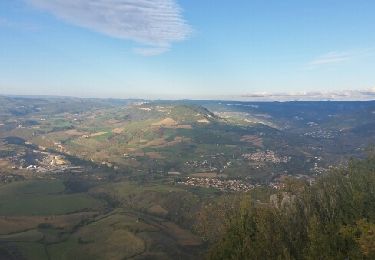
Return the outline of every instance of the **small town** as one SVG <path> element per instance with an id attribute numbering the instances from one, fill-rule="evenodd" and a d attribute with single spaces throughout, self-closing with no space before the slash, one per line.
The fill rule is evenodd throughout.
<path id="1" fill-rule="evenodd" d="M 326 130 L 320 129 L 319 130 L 305 133 L 304 136 L 313 137 L 311 138 L 327 139 L 331 139 L 335 138 L 338 134 L 337 132 L 333 131 Z"/>
<path id="2" fill-rule="evenodd" d="M 15 155 L 8 158 L 9 162 L 13 163 L 12 164 L 12 169 L 25 170 L 31 171 L 39 173 L 61 173 L 69 171 L 75 173 L 79 173 L 83 172 L 83 166 L 73 166 L 64 156 L 56 154 L 51 153 L 46 151 L 33 150 L 26 152 L 20 152 Z"/>
<path id="3" fill-rule="evenodd" d="M 253 153 L 242 154 L 242 157 L 248 160 L 258 162 L 262 162 L 281 163 L 285 163 L 289 162 L 291 158 L 286 156 L 281 156 L 277 155 L 274 151 L 269 150 L 265 151 L 266 152 L 261 151 Z"/>
<path id="4" fill-rule="evenodd" d="M 185 181 L 180 181 L 176 183 L 179 184 L 183 184 L 183 185 L 200 187 L 209 188 L 213 188 L 217 189 L 221 191 L 230 192 L 230 191 L 235 192 L 247 192 L 254 188 L 254 185 L 238 180 L 226 180 L 215 178 L 205 178 L 187 177 Z"/>

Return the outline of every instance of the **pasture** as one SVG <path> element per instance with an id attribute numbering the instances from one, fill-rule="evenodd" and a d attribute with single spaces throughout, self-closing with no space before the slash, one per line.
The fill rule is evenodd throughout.
<path id="1" fill-rule="evenodd" d="M 62 181 L 58 180 L 31 180 L 29 181 L 22 181 L 0 186 L 0 216 L 41 216 L 62 215 L 82 211 L 87 211 L 100 208 L 105 203 L 92 197 L 87 194 L 81 193 L 68 194 L 64 193 L 65 187 Z"/>

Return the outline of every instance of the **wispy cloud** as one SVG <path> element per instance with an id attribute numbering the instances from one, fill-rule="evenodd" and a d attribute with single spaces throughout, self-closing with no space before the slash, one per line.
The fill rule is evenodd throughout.
<path id="1" fill-rule="evenodd" d="M 333 51 L 319 56 L 313 59 L 309 62 L 306 64 L 306 68 L 309 69 L 313 69 L 318 68 L 323 66 L 336 65 L 352 61 L 356 59 L 372 56 L 374 55 L 374 48 L 368 48 L 366 49 L 359 49 L 348 51 Z"/>
<path id="2" fill-rule="evenodd" d="M 160 54 L 169 50 L 172 44 L 187 39 L 193 30 L 190 27 L 183 17 L 181 8 L 175 0 L 26 0 L 36 7 L 49 12 L 57 17 L 70 23 L 96 31 L 112 37 L 134 41 L 143 46 L 135 49 L 137 53 L 148 56 Z"/>
<path id="3" fill-rule="evenodd" d="M 297 100 L 301 101 L 303 100 L 307 101 L 312 100 L 375 100 L 375 88 L 369 88 L 371 89 L 357 90 L 347 90 L 337 91 L 323 92 L 319 91 L 309 92 L 295 92 L 273 93 L 255 93 L 243 95 L 241 97 L 242 99 L 254 101 L 288 101 Z"/>
<path id="4" fill-rule="evenodd" d="M 338 63 L 344 62 L 349 60 L 352 58 L 353 54 L 348 52 L 331 52 L 329 53 L 328 53 L 318 57 L 310 62 L 309 65 L 312 66 L 324 65 Z"/>
<path id="5" fill-rule="evenodd" d="M 134 48 L 134 52 L 143 56 L 156 56 L 161 54 L 169 50 L 168 49 L 167 47 L 140 47 L 138 48 Z"/>

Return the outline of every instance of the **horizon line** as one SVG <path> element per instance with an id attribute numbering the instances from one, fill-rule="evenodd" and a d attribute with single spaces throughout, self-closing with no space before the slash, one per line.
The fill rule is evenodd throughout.
<path id="1" fill-rule="evenodd" d="M 202 98 L 161 98 L 163 97 L 156 98 L 134 97 L 95 97 L 85 96 L 63 95 L 23 94 L 1 94 L 0 92 L 0 97 L 16 98 L 41 99 L 65 99 L 63 98 L 71 99 L 104 100 L 123 100 L 146 101 L 201 101 L 236 102 L 242 102 L 240 103 L 253 102 L 265 103 L 270 102 L 281 102 L 279 103 L 288 102 L 375 102 L 375 97 L 366 99 L 360 98 L 357 99 L 353 98 L 343 99 L 325 97 L 319 98 L 305 98 L 307 99 L 299 98 L 281 99 L 269 98 L 265 98 L 268 96 L 261 96 L 265 99 L 257 98 L 252 98 L 245 95 L 237 96 L 238 99 L 235 99 L 234 96 L 225 98 Z M 274 96 L 271 93 L 270 96 Z"/>

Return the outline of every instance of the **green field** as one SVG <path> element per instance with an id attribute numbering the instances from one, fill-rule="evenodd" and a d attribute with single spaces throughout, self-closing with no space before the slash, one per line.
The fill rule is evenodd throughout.
<path id="1" fill-rule="evenodd" d="M 0 215 L 2 219 L 2 225 L 22 223 L 25 229 L 9 228 L 9 233 L 0 234 L 0 251 L 8 252 L 16 259 L 20 256 L 33 260 L 54 259 L 121 259 L 138 256 L 147 257 L 159 257 L 163 259 L 179 258 L 187 256 L 184 248 L 192 245 L 201 246 L 200 238 L 192 234 L 190 230 L 182 228 L 169 220 L 174 218 L 182 223 L 189 210 L 189 206 L 198 203 L 197 196 L 183 189 L 160 183 L 145 184 L 143 189 L 139 189 L 139 183 L 132 181 L 123 181 L 116 183 L 99 184 L 86 193 L 66 193 L 64 182 L 60 180 L 28 180 L 0 186 Z M 73 217 L 68 213 L 83 211 L 104 209 L 104 202 L 94 198 L 103 197 L 103 193 L 120 202 L 117 208 L 113 208 L 109 213 L 102 211 L 94 216 L 81 216 Z M 62 225 L 69 225 L 64 228 L 58 227 Z M 71 219 L 71 227 L 67 222 Z M 15 246 L 18 251 L 12 251 Z"/>
<path id="2" fill-rule="evenodd" d="M 7 216 L 21 216 L 44 215 L 59 215 L 82 211 L 86 211 L 99 208 L 105 205 L 103 202 L 93 198 L 87 194 L 80 193 L 72 194 L 64 194 L 65 188 L 61 180 L 45 181 L 34 181 L 28 181 L 18 182 L 0 186 L 0 215 Z"/>
<path id="3" fill-rule="evenodd" d="M 62 243 L 55 244 L 48 247 L 48 251 L 52 259 L 124 259 L 142 253 L 145 249 L 144 241 L 127 229 L 129 228 L 127 227 L 138 223 L 136 218 L 131 219 L 131 223 L 129 223 L 129 218 L 118 215 L 113 216 L 110 216 L 83 227 L 66 241 Z"/>

